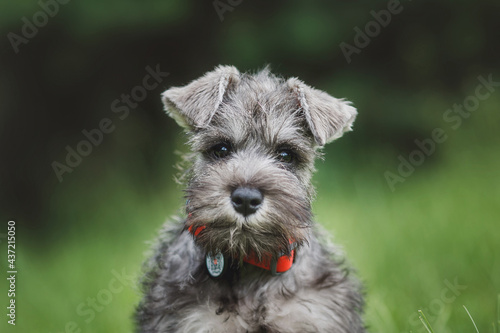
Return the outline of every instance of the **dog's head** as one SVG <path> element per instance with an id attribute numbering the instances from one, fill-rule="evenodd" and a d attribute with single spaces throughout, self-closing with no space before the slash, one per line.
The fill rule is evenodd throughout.
<path id="1" fill-rule="evenodd" d="M 190 134 L 190 144 L 195 155 L 186 192 L 187 200 L 187 227 L 206 227 L 197 237 L 197 243 L 211 253 L 221 251 L 229 255 L 243 256 L 253 251 L 260 256 L 266 253 L 277 256 L 288 247 L 291 240 L 300 245 L 307 241 L 312 221 L 311 202 L 314 191 L 310 181 L 318 148 L 337 138 L 350 129 L 357 112 L 349 103 L 308 86 L 296 78 L 285 80 L 270 74 L 268 68 L 254 75 L 240 73 L 233 66 L 219 66 L 213 71 L 183 87 L 174 87 L 164 92 L 162 98 L 167 112 Z"/>

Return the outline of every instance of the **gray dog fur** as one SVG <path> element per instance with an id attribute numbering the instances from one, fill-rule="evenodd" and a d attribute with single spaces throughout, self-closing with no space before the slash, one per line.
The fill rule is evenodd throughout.
<path id="1" fill-rule="evenodd" d="M 361 317 L 363 303 L 358 282 L 348 274 L 348 268 L 343 264 L 340 251 L 321 238 L 325 234 L 312 220 L 311 204 L 315 193 L 311 181 L 315 159 L 324 145 L 350 130 L 357 113 L 350 103 L 308 86 L 296 78 L 285 80 L 271 74 L 267 68 L 255 74 L 243 74 L 231 66 L 219 66 L 213 71 L 183 87 L 170 88 L 161 95 L 166 110 L 188 133 L 192 152 L 189 156 L 190 166 L 185 172 L 186 192 L 186 218 L 166 223 L 154 248 L 154 256 L 147 262 L 143 286 L 145 295 L 137 310 L 136 317 L 139 332 L 185 332 L 190 333 L 213 332 L 287 332 L 355 333 L 365 332 Z M 206 254 L 219 251 L 231 258 L 242 258 L 252 252 L 260 257 L 269 254 L 276 258 L 288 247 L 292 238 L 297 245 L 295 261 L 290 270 L 278 276 L 272 276 L 270 272 L 236 259 L 223 279 L 212 279 L 207 272 L 204 259 Z M 241 187 L 257 189 L 263 194 L 263 201 L 255 213 L 245 216 L 235 210 L 230 198 L 233 191 Z M 196 238 L 186 229 L 206 227 Z"/>

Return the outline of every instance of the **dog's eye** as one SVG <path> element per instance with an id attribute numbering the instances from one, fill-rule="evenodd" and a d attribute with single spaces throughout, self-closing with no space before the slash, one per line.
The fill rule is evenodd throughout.
<path id="1" fill-rule="evenodd" d="M 295 158 L 295 156 L 293 152 L 287 149 L 282 149 L 278 151 L 278 160 L 281 162 L 289 164 L 290 163 L 294 162 Z"/>
<path id="2" fill-rule="evenodd" d="M 231 148 L 229 144 L 225 143 L 220 143 L 210 148 L 209 152 L 211 156 L 217 159 L 221 159 L 227 157 L 231 152 Z"/>

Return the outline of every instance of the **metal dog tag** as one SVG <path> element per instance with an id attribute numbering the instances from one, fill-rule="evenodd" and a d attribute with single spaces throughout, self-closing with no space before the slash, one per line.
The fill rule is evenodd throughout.
<path id="1" fill-rule="evenodd" d="M 223 272 L 225 263 L 223 254 L 220 252 L 218 252 L 213 256 L 208 253 L 206 255 L 206 266 L 209 273 L 212 277 L 216 278 L 220 276 Z"/>

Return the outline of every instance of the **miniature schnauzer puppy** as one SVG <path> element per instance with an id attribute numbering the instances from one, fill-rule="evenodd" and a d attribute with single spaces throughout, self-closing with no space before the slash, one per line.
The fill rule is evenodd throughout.
<path id="1" fill-rule="evenodd" d="M 311 207 L 314 191 L 311 181 L 315 159 L 324 145 L 350 130 L 357 113 L 350 103 L 308 86 L 296 78 L 286 80 L 271 74 L 267 68 L 255 74 L 243 74 L 231 66 L 219 66 L 213 71 L 183 87 L 170 88 L 161 95 L 167 112 L 187 131 L 192 152 L 188 157 L 189 165 L 184 174 L 186 199 L 185 218 L 166 224 L 162 230 L 151 260 L 147 263 L 143 286 L 145 295 L 136 312 L 138 332 L 183 332 L 196 333 L 285 332 L 355 333 L 365 332 L 361 317 L 363 303 L 358 282 L 351 277 L 339 257 L 339 251 L 321 239 L 322 230 L 313 222 Z"/>

